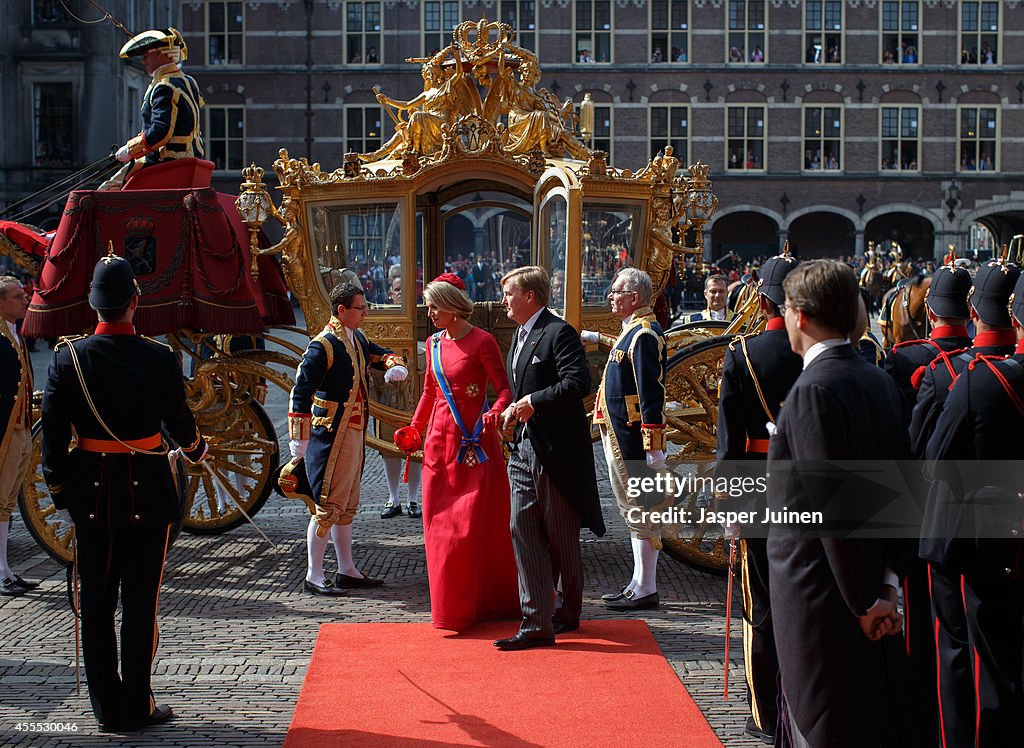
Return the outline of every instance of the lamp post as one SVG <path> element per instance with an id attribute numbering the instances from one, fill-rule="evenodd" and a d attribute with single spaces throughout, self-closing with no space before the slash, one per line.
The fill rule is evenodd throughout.
<path id="1" fill-rule="evenodd" d="M 955 179 L 947 186 L 945 204 L 948 208 L 947 219 L 951 223 L 956 219 L 956 209 L 960 203 L 961 191 L 960 186 Z"/>

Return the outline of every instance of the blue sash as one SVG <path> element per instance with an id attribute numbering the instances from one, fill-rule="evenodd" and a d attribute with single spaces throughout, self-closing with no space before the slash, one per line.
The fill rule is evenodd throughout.
<path id="1" fill-rule="evenodd" d="M 438 332 L 430 337 L 431 349 L 431 358 L 434 375 L 440 389 L 446 400 L 455 423 L 462 433 L 462 439 L 457 456 L 456 462 L 471 467 L 487 461 L 487 457 L 480 440 L 483 424 L 482 416 L 489 406 L 485 395 L 479 412 L 476 417 L 472 433 L 466 428 L 462 419 L 451 388 L 443 369 L 441 354 L 441 336 L 444 332 Z"/>

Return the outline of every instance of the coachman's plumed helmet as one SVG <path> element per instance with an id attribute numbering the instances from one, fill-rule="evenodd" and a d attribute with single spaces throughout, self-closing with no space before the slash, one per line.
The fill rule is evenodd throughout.
<path id="1" fill-rule="evenodd" d="M 119 55 L 123 59 L 144 55 L 148 50 L 158 50 L 175 62 L 183 62 L 187 59 L 188 49 L 181 33 L 172 26 L 167 29 L 161 29 L 147 30 L 132 37 L 122 48 Z"/>

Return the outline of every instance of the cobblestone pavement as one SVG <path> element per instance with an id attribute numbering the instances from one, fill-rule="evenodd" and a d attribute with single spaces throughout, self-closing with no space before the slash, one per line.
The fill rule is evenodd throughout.
<path id="1" fill-rule="evenodd" d="M 375 452 L 368 452 L 359 513 L 355 523 L 355 556 L 363 572 L 386 579 L 387 586 L 331 600 L 304 593 L 306 511 L 302 504 L 273 495 L 255 519 L 277 546 L 276 552 L 248 525 L 221 536 L 182 535 L 169 553 L 160 602 L 160 645 L 154 667 L 153 687 L 159 702 L 173 706 L 177 718 L 168 725 L 127 736 L 98 734 L 83 680 L 81 696 L 76 694 L 74 627 L 66 600 L 63 570 L 36 546 L 17 515 L 12 526 L 9 555 L 13 568 L 24 577 L 43 580 L 40 588 L 20 597 L 0 599 L 0 744 L 26 746 L 117 745 L 144 746 L 278 746 L 283 742 L 302 683 L 320 622 L 427 622 L 430 617 L 421 523 L 404 515 L 387 521 L 378 516 L 387 494 L 382 461 Z M 730 667 L 730 701 L 722 701 L 726 579 L 696 571 L 663 554 L 659 568 L 661 610 L 641 612 L 668 660 L 726 747 L 761 745 L 742 734 L 746 711 L 737 597 L 734 604 Z M 585 531 L 582 548 L 586 579 L 583 620 L 618 617 L 600 603 L 600 596 L 629 578 L 632 568 L 627 532 L 613 505 L 601 454 L 596 455 L 608 534 L 600 539 Z M 279 435 L 287 435 L 283 394 L 271 399 L 268 409 Z M 66 731 L 43 734 L 16 729 L 25 723 L 63 725 Z M 42 384 L 49 353 L 34 354 L 37 383 Z M 631 692 L 644 684 L 623 684 Z"/>

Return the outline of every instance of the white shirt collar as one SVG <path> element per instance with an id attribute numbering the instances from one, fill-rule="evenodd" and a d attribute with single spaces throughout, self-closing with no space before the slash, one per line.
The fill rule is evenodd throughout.
<path id="1" fill-rule="evenodd" d="M 354 344 L 355 340 L 354 331 L 346 326 L 342 325 L 349 342 Z"/>
<path id="2" fill-rule="evenodd" d="M 526 334 L 529 334 L 542 312 L 544 311 L 545 307 L 541 307 L 538 311 L 531 316 L 521 327 L 526 331 Z"/>
<path id="3" fill-rule="evenodd" d="M 20 337 L 18 333 L 16 323 L 10 321 L 5 319 L 4 320 L 8 327 L 15 341 L 19 341 Z"/>
<path id="4" fill-rule="evenodd" d="M 718 311 L 709 309 L 709 316 L 711 321 L 726 321 L 726 309 L 722 308 L 724 309 Z"/>
<path id="5" fill-rule="evenodd" d="M 803 356 L 803 368 L 805 369 L 819 356 L 826 351 L 851 342 L 846 338 L 838 338 L 836 339 L 830 339 L 819 341 L 806 350 Z"/>

